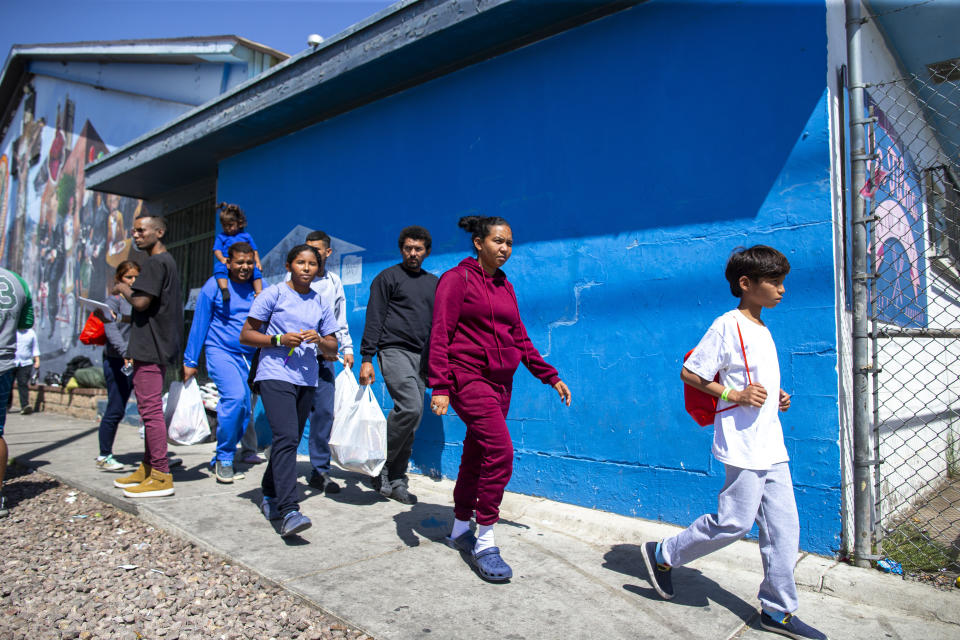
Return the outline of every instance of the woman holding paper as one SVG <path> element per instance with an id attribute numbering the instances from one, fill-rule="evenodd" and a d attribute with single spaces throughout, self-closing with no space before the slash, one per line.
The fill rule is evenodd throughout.
<path id="1" fill-rule="evenodd" d="M 339 327 L 331 307 L 310 286 L 319 269 L 320 260 L 315 248 L 305 244 L 292 248 L 286 258 L 286 267 L 291 275 L 290 280 L 276 284 L 264 290 L 254 301 L 240 335 L 240 342 L 248 346 L 262 348 L 254 380 L 259 386 L 259 391 L 273 435 L 270 458 L 263 476 L 261 510 L 268 520 L 282 520 L 279 533 L 283 537 L 292 536 L 311 527 L 310 519 L 300 513 L 296 485 L 296 450 L 311 408 L 318 377 L 318 356 L 335 358 L 338 348 L 335 333 Z"/>
<path id="2" fill-rule="evenodd" d="M 126 370 L 132 371 L 132 360 L 127 357 L 130 329 L 131 305 L 122 295 L 110 295 L 105 304 L 110 308 L 110 312 L 103 312 L 104 330 L 107 340 L 103 352 L 103 368 L 107 391 L 107 405 L 99 426 L 99 440 L 100 454 L 96 460 L 97 468 L 104 471 L 116 472 L 124 470 L 125 466 L 113 458 L 112 451 L 119 423 L 125 416 L 126 406 L 133 389 L 132 380 Z M 131 287 L 141 271 L 135 262 L 127 260 L 121 262 L 116 268 L 115 283 L 124 282 Z"/>

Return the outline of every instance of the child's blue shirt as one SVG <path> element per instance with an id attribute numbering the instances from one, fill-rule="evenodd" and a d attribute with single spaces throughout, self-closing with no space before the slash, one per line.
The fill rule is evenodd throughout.
<path id="1" fill-rule="evenodd" d="M 257 247 L 251 235 L 245 231 L 241 231 L 234 235 L 228 235 L 222 232 L 216 234 L 213 251 L 220 251 L 225 258 L 228 256 L 228 251 L 230 246 L 238 242 L 246 242 L 250 244 L 254 251 L 258 251 Z"/>

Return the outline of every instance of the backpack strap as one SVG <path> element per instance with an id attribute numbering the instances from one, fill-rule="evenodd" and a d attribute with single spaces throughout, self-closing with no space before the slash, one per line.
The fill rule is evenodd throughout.
<path id="1" fill-rule="evenodd" d="M 738 321 L 737 321 L 737 330 L 746 369 L 748 384 L 752 384 L 752 380 L 746 355 L 744 342 Z M 739 405 L 735 403 L 723 409 L 717 409 L 714 413 L 719 413 L 730 410 L 739 406 Z"/>
<path id="2" fill-rule="evenodd" d="M 740 328 L 738 321 L 737 324 L 738 335 L 745 364 L 746 372 L 748 380 L 748 385 L 752 384 L 752 380 L 748 363 L 745 351 L 745 347 Z"/>

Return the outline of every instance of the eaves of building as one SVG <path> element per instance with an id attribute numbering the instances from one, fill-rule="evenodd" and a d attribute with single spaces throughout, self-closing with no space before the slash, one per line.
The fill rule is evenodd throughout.
<path id="1" fill-rule="evenodd" d="M 295 56 L 268 71 L 87 166 L 87 188 L 145 199 L 156 199 L 187 184 L 215 179 L 219 160 L 464 67 L 491 58 L 634 5 L 637 1 L 572 0 L 566 3 L 543 0 L 411 0 L 399 2 L 320 44 Z"/>

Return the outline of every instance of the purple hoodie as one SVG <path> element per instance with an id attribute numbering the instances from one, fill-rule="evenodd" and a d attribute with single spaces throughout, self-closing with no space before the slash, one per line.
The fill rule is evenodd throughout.
<path id="1" fill-rule="evenodd" d="M 470 379 L 481 378 L 510 387 L 516 369 L 522 361 L 532 374 L 546 384 L 555 385 L 560 379 L 555 368 L 545 362 L 528 337 L 520 317 L 515 292 L 501 269 L 492 276 L 487 275 L 474 257 L 463 259 L 458 266 L 445 272 L 438 283 L 433 311 L 433 320 L 430 340 L 428 384 L 436 395 L 447 395 Z"/>

